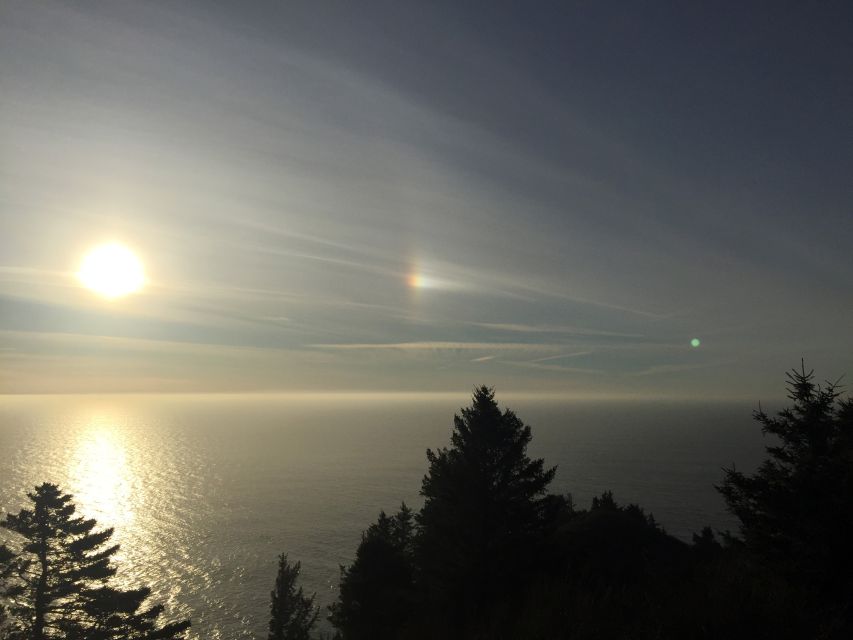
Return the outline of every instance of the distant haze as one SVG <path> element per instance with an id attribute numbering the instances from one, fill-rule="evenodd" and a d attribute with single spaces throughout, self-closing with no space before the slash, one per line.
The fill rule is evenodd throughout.
<path id="1" fill-rule="evenodd" d="M 853 373 L 853 147 L 850 136 L 853 4 L 793 4 L 778 12 L 752 4 L 540 2 L 518 3 L 298 2 L 65 2 L 4 0 L 0 13 L 0 392 L 465 391 L 485 382 L 501 391 L 583 395 L 756 397 L 781 394 L 784 371 L 803 359 L 823 378 Z M 89 248 L 108 241 L 128 245 L 145 265 L 147 286 L 117 301 L 101 299 L 79 285 L 74 274 Z"/>

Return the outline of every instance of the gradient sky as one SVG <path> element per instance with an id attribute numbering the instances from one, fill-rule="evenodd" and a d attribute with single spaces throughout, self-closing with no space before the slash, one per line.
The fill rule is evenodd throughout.
<path id="1" fill-rule="evenodd" d="M 780 397 L 784 372 L 804 358 L 824 378 L 853 372 L 853 3 L 759 3 L 463 2 L 64 2 L 3 0 L 0 13 L 0 390 L 7 392 L 363 390 L 464 391 L 482 382 L 506 391 L 609 395 Z M 106 241 L 124 242 L 143 259 L 151 283 L 138 295 L 108 302 L 81 288 L 74 275 L 87 249 Z"/>

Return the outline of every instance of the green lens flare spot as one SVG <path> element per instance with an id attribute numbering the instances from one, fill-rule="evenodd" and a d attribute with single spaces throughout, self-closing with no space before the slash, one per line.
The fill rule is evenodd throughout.
<path id="1" fill-rule="evenodd" d="M 693 338 L 690 342 L 691 347 L 696 348 L 700 346 L 701 345 L 701 341 L 697 338 Z"/>

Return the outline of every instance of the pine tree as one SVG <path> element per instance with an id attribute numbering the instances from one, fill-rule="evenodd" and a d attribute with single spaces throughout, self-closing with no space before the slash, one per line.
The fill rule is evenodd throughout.
<path id="1" fill-rule="evenodd" d="M 14 576 L 6 581 L 6 590 L 15 593 L 10 608 L 14 630 L 9 637 L 31 640 L 45 640 L 49 638 L 83 638 L 92 639 L 179 638 L 189 625 L 188 621 L 156 628 L 156 619 L 162 610 L 159 606 L 139 612 L 142 601 L 148 596 L 148 590 L 122 591 L 109 587 L 109 581 L 117 572 L 111 561 L 119 545 L 108 545 L 113 529 L 95 530 L 96 520 L 75 516 L 76 508 L 70 495 L 62 493 L 57 485 L 44 483 L 27 495 L 33 504 L 33 509 L 23 509 L 17 514 L 9 514 L 0 525 L 18 534 L 23 540 Z"/>
<path id="2" fill-rule="evenodd" d="M 0 546 L 0 638 L 4 638 L 7 630 L 6 628 L 8 620 L 4 603 L 4 599 L 14 597 L 15 593 L 14 587 L 7 586 L 15 568 L 15 555 L 5 544 Z"/>
<path id="3" fill-rule="evenodd" d="M 754 415 L 764 433 L 773 436 L 776 443 L 766 448 L 769 457 L 754 475 L 748 476 L 734 469 L 726 469 L 724 483 L 719 488 L 729 509 L 741 521 L 740 532 L 747 550 L 766 566 L 782 572 L 798 583 L 813 585 L 820 590 L 821 598 L 849 600 L 853 595 L 853 497 L 853 399 L 841 400 L 838 383 L 815 384 L 813 371 L 806 372 L 804 367 L 788 373 L 788 397 L 794 403 L 774 417 L 759 409 Z"/>
<path id="4" fill-rule="evenodd" d="M 330 620 L 339 631 L 343 640 L 390 640 L 396 637 L 410 617 L 413 607 L 413 573 L 412 546 L 414 539 L 414 525 L 412 511 L 404 503 L 399 512 L 390 518 L 382 511 L 377 521 L 363 533 L 353 564 L 347 568 L 342 567 L 338 601 L 330 607 Z"/>
<path id="5" fill-rule="evenodd" d="M 544 495 L 557 469 L 545 469 L 541 459 L 531 460 L 526 453 L 532 431 L 510 410 L 500 411 L 491 388 L 483 386 L 475 390 L 471 406 L 455 416 L 450 448 L 426 451 L 430 469 L 423 480 L 421 494 L 426 501 L 418 517 L 419 531 L 417 550 L 418 582 L 433 611 L 449 617 L 448 628 L 459 629 L 463 619 L 479 616 L 519 583 L 531 560 L 530 553 L 546 530 L 549 500 Z"/>
<path id="6" fill-rule="evenodd" d="M 182 638 L 184 631 L 190 627 L 189 621 L 173 622 L 158 628 L 157 619 L 165 609 L 162 605 L 144 606 L 144 602 L 150 596 L 151 590 L 147 587 L 130 590 L 120 590 L 109 587 L 103 587 L 87 591 L 84 609 L 87 623 L 83 634 L 79 639 L 92 640 L 131 639 L 148 640 Z"/>
<path id="7" fill-rule="evenodd" d="M 269 640 L 309 640 L 311 631 L 319 616 L 319 610 L 314 605 L 316 594 L 305 596 L 302 587 L 297 588 L 296 583 L 302 565 L 298 562 L 290 564 L 287 559 L 287 555 L 283 554 L 279 556 L 279 564 L 275 587 L 271 594 L 271 616 L 269 624 Z"/>

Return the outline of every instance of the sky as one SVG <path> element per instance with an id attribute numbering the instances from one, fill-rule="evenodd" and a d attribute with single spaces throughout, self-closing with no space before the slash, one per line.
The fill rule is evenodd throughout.
<path id="1" fill-rule="evenodd" d="M 3 0 L 0 17 L 0 393 L 465 391 L 484 383 L 499 390 L 581 397 L 781 397 L 785 371 L 804 362 L 822 379 L 853 373 L 853 4 L 848 2 L 752 3 L 518 2 L 67 2 Z M 87 251 L 107 241 L 127 245 L 145 265 L 147 285 L 134 295 L 108 301 L 83 287 L 75 275 Z"/>

